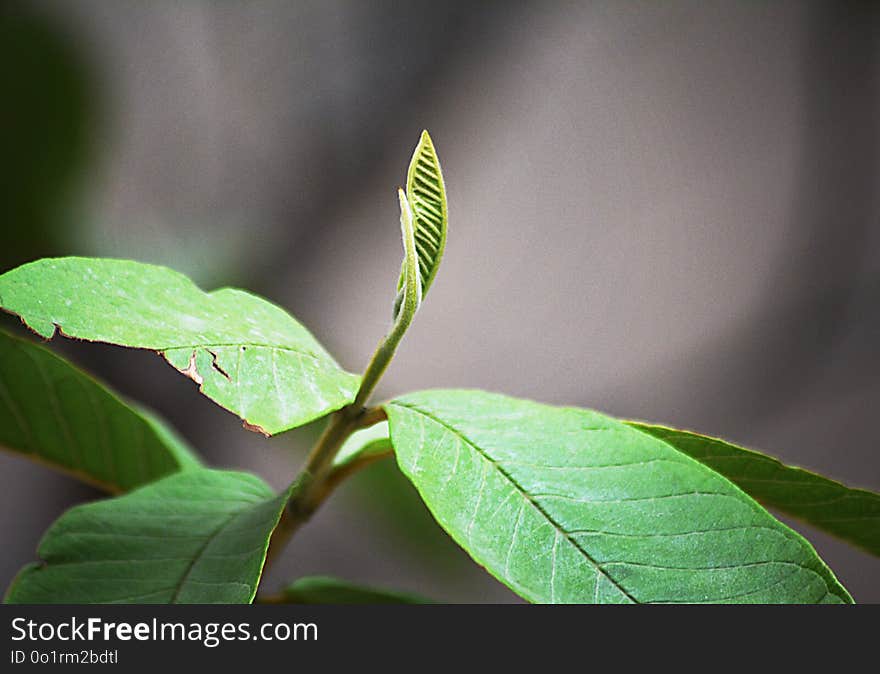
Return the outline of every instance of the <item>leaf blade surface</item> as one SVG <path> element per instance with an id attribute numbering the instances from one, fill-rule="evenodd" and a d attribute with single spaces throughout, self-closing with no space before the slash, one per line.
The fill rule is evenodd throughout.
<path id="1" fill-rule="evenodd" d="M 526 599 L 537 602 L 638 603 L 669 602 L 851 602 L 851 598 L 805 540 L 776 519 L 727 480 L 663 442 L 598 413 L 574 408 L 559 408 L 477 391 L 428 391 L 401 397 L 386 405 L 392 439 L 400 468 L 412 480 L 439 523 L 476 561 Z"/>
<path id="2" fill-rule="evenodd" d="M 251 474 L 203 469 L 197 469 L 173 475 L 119 497 L 75 507 L 60 517 L 47 531 L 37 551 L 43 562 L 26 566 L 14 580 L 6 596 L 6 603 L 251 603 L 257 590 L 270 538 L 286 502 L 287 494 L 275 495 L 263 481 Z"/>
<path id="3" fill-rule="evenodd" d="M 421 604 L 434 603 L 416 594 L 368 586 L 329 576 L 309 576 L 298 579 L 286 587 L 279 597 L 270 600 L 274 603 L 359 605 L 396 604 Z"/>
<path id="4" fill-rule="evenodd" d="M 371 457 L 386 455 L 392 448 L 389 436 L 387 421 L 383 421 L 368 427 L 354 432 L 343 444 L 333 461 L 334 468 L 350 466 L 353 462 Z"/>
<path id="5" fill-rule="evenodd" d="M 812 525 L 876 556 L 880 556 L 880 494 L 862 489 L 854 488 L 804 469 L 787 465 L 772 457 L 722 440 L 687 431 L 638 422 L 626 422 L 633 427 L 655 436 L 728 478 L 744 491 L 763 504 Z"/>
<path id="6" fill-rule="evenodd" d="M 227 288 L 205 293 L 183 275 L 163 267 L 126 260 L 72 257 L 37 260 L 0 275 L 0 308 L 20 316 L 31 329 L 49 340 L 57 331 L 68 337 L 157 351 L 179 371 L 194 381 L 208 398 L 241 417 L 248 428 L 269 435 L 296 427 L 351 403 L 361 379 L 343 370 L 303 326 L 280 308 L 248 292 Z"/>
<path id="7" fill-rule="evenodd" d="M 426 294 L 436 275 L 445 249 L 448 221 L 448 210 L 445 186 L 442 172 L 435 148 L 428 132 L 424 130 L 413 153 L 407 175 L 406 195 L 413 212 L 415 245 L 418 251 L 419 276 L 421 281 L 422 297 Z"/>
<path id="8" fill-rule="evenodd" d="M 88 375 L 45 348 L 0 331 L 0 446 L 11 452 L 42 463 L 110 492 L 123 492 L 177 471 L 198 466 L 200 462 L 182 439 L 155 415 L 123 401 Z"/>

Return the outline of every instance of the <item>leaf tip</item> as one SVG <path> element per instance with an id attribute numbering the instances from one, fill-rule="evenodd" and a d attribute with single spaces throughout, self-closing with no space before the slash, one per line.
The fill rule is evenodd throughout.
<path id="1" fill-rule="evenodd" d="M 407 218 L 411 222 L 413 216 L 411 206 L 405 190 L 399 186 L 398 191 L 398 196 L 401 214 L 401 218 Z"/>

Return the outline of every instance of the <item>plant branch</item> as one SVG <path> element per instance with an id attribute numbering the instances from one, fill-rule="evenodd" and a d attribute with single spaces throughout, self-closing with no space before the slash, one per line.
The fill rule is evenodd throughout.
<path id="1" fill-rule="evenodd" d="M 291 485 L 288 502 L 272 537 L 267 555 L 267 565 L 273 561 L 298 529 L 309 520 L 314 512 L 342 481 L 362 468 L 385 455 L 376 455 L 355 460 L 346 465 L 334 469 L 333 460 L 347 438 L 356 431 L 376 424 L 388 418 L 381 407 L 368 408 L 358 407 L 352 404 L 334 413 L 321 436 L 311 451 L 303 469 Z"/>
<path id="2" fill-rule="evenodd" d="M 355 400 L 354 405 L 362 406 L 369 397 L 391 361 L 402 338 L 408 327 L 408 323 L 404 321 L 398 321 L 390 333 L 381 342 L 374 353 L 363 375 L 361 386 Z"/>
<path id="3" fill-rule="evenodd" d="M 399 188 L 400 220 L 404 251 L 404 263 L 402 269 L 400 302 L 396 307 L 396 315 L 391 331 L 379 344 L 364 373 L 360 387 L 353 403 L 339 410 L 332 415 L 329 423 L 308 457 L 304 470 L 299 474 L 290 487 L 290 497 L 270 543 L 267 559 L 270 563 L 299 527 L 306 522 L 337 485 L 348 476 L 371 461 L 352 461 L 349 466 L 341 466 L 334 471 L 333 460 L 346 440 L 354 431 L 377 423 L 386 417 L 382 408 L 366 409 L 365 404 L 392 359 L 401 340 L 412 322 L 421 302 L 422 291 L 412 212 L 404 191 Z"/>
<path id="4" fill-rule="evenodd" d="M 402 284 L 401 289 L 402 295 L 396 305 L 395 321 L 389 334 L 381 341 L 373 355 L 364 373 L 361 385 L 353 404 L 356 408 L 364 406 L 393 357 L 399 344 L 414 318 L 422 299 L 422 288 L 419 273 L 419 264 L 414 232 L 412 211 L 403 190 L 398 190 L 401 215 L 400 221 L 405 254 L 401 280 Z"/>

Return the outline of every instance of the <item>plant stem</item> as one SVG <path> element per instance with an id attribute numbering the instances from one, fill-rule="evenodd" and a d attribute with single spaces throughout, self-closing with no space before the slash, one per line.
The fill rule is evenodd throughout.
<path id="1" fill-rule="evenodd" d="M 334 413 L 320 438 L 311 451 L 304 468 L 291 485 L 289 499 L 271 540 L 266 563 L 269 564 L 286 545 L 295 532 L 310 519 L 313 513 L 343 480 L 361 468 L 384 456 L 376 455 L 361 461 L 356 461 L 338 470 L 333 469 L 333 460 L 346 439 L 354 432 L 383 421 L 386 417 L 384 410 L 380 407 L 366 409 L 352 404 Z"/>
<path id="2" fill-rule="evenodd" d="M 401 213 L 401 224 L 405 254 L 403 270 L 403 293 L 402 302 L 396 308 L 396 316 L 391 331 L 379 344 L 363 375 L 361 385 L 353 404 L 355 408 L 363 407 L 392 359 L 401 340 L 411 324 L 419 307 L 422 297 L 422 288 L 419 273 L 419 261 L 416 246 L 412 212 L 403 190 L 398 190 Z"/>
<path id="3" fill-rule="evenodd" d="M 361 385 L 353 403 L 333 413 L 327 427 L 309 455 L 305 468 L 292 483 L 288 502 L 271 540 L 266 563 L 271 562 L 299 527 L 307 521 L 322 502 L 342 480 L 371 461 L 355 461 L 350 465 L 334 472 L 333 460 L 344 442 L 354 431 L 377 423 L 386 417 L 382 408 L 366 408 L 365 404 L 393 357 L 400 342 L 412 321 L 421 301 L 421 284 L 410 207 L 402 190 L 398 190 L 401 207 L 401 221 L 405 252 L 403 299 L 390 332 L 378 345 L 363 375 Z"/>
<path id="4" fill-rule="evenodd" d="M 353 405 L 358 406 L 363 406 L 387 368 L 394 355 L 407 326 L 404 325 L 402 330 L 396 324 L 393 330 L 386 336 L 376 349 L 364 373 L 361 385 Z"/>

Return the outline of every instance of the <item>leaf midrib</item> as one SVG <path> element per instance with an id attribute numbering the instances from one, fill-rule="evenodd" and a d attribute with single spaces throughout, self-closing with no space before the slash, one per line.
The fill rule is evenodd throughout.
<path id="1" fill-rule="evenodd" d="M 595 568 L 597 574 L 605 578 L 633 603 L 642 603 L 622 586 L 603 569 L 599 564 L 542 506 L 532 499 L 530 494 L 492 457 L 486 453 L 456 428 L 426 411 L 411 404 L 396 401 L 391 404 L 411 410 L 428 418 L 446 429 L 470 447 L 494 467 L 533 508 L 551 524 L 555 531 L 564 536 L 569 543 L 584 556 L 587 561 Z M 601 582 L 598 577 L 596 583 Z"/>

